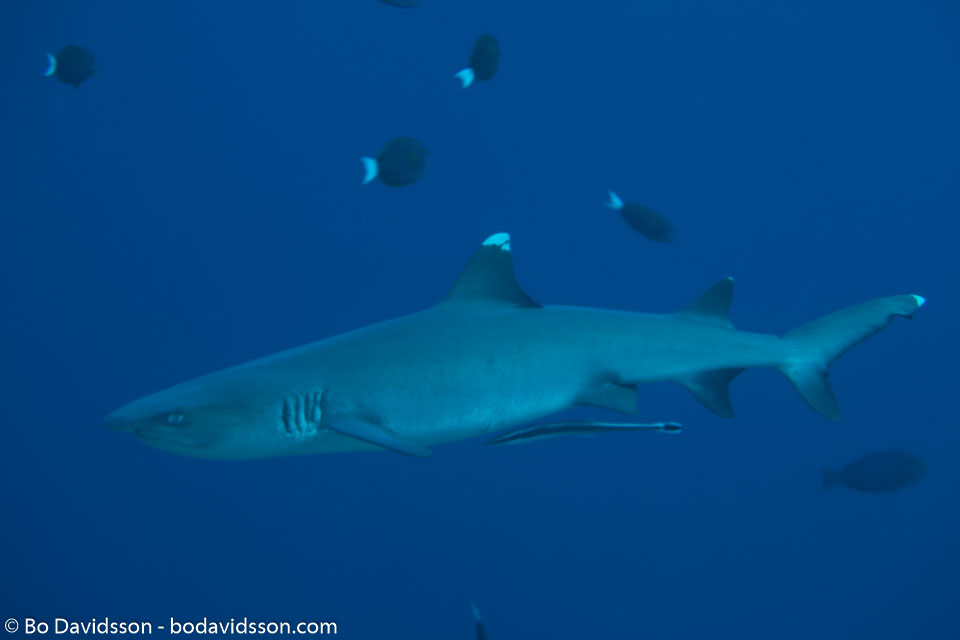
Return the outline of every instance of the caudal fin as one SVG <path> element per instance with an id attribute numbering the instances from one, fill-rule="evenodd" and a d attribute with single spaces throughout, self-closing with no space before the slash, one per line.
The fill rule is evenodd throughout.
<path id="1" fill-rule="evenodd" d="M 460 80 L 462 84 L 462 88 L 465 89 L 472 85 L 474 81 L 475 77 L 475 73 L 472 68 L 468 67 L 460 71 L 453 76 Z"/>
<path id="2" fill-rule="evenodd" d="M 785 334 L 782 338 L 794 343 L 796 354 L 778 368 L 789 379 L 805 402 L 812 408 L 830 419 L 840 419 L 840 410 L 828 380 L 829 366 L 851 348 L 887 326 L 895 316 L 911 317 L 916 310 L 925 303 L 925 299 L 916 295 L 903 295 L 877 299 L 850 307 L 818 319 Z"/>
<path id="3" fill-rule="evenodd" d="M 608 191 L 608 201 L 604 204 L 609 208 L 619 211 L 624 208 L 624 203 L 620 197 L 616 193 L 612 191 Z"/>
<path id="4" fill-rule="evenodd" d="M 57 67 L 57 60 L 55 56 L 50 53 L 46 53 L 48 65 L 46 70 L 43 75 L 47 77 L 54 75 L 56 71 Z"/>
<path id="5" fill-rule="evenodd" d="M 369 157 L 362 157 L 361 161 L 363 165 L 365 174 L 362 185 L 365 185 L 376 179 L 379 173 L 379 166 L 376 159 Z"/>

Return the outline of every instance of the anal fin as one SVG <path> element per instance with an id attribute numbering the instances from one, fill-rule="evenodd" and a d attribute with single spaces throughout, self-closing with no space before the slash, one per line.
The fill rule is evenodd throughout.
<path id="1" fill-rule="evenodd" d="M 740 368 L 726 368 L 702 372 L 691 378 L 680 381 L 704 406 L 721 417 L 732 419 L 734 412 L 729 394 L 729 383 L 746 369 Z"/>

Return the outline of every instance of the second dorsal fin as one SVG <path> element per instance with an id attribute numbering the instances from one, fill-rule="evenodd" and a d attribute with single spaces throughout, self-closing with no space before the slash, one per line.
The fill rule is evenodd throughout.
<path id="1" fill-rule="evenodd" d="M 730 306 L 732 301 L 734 281 L 732 277 L 728 277 L 715 284 L 689 305 L 683 309 L 680 313 L 703 322 L 720 325 L 729 328 L 733 328 L 730 318 Z"/>
<path id="2" fill-rule="evenodd" d="M 514 278 L 512 258 L 510 251 L 510 236 L 506 233 L 498 233 L 487 238 L 474 254 L 460 275 L 444 302 L 476 302 L 524 307 L 541 307 L 521 289 Z"/>

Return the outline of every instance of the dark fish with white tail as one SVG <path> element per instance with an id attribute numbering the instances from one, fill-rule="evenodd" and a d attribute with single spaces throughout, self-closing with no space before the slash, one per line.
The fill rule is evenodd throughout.
<path id="1" fill-rule="evenodd" d="M 472 50 L 468 66 L 454 75 L 460 80 L 464 89 L 472 85 L 476 81 L 489 81 L 497 74 L 500 58 L 500 51 L 498 39 L 488 33 L 479 37 Z"/>
<path id="2" fill-rule="evenodd" d="M 675 232 L 673 226 L 663 215 L 645 206 L 623 201 L 615 192 L 609 190 L 606 206 L 620 213 L 624 220 L 637 232 L 651 240 L 657 242 L 666 243 L 673 242 L 675 238 Z"/>
<path id="3" fill-rule="evenodd" d="M 72 85 L 75 89 L 96 73 L 94 56 L 84 47 L 77 45 L 70 45 L 65 47 L 55 56 L 50 53 L 46 53 L 48 66 L 44 74 L 46 76 L 54 76 L 63 83 Z"/>
<path id="4" fill-rule="evenodd" d="M 366 156 L 361 159 L 364 169 L 363 185 L 365 185 L 377 179 L 385 185 L 393 187 L 408 186 L 419 180 L 426 167 L 426 160 L 429 153 L 425 146 L 415 139 L 408 137 L 397 137 L 388 142 L 376 158 Z"/>

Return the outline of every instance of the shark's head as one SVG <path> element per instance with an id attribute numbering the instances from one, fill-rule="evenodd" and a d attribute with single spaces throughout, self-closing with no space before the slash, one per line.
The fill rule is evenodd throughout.
<path id="1" fill-rule="evenodd" d="M 272 420 L 262 401 L 260 390 L 236 377 L 214 374 L 178 385 L 131 402 L 107 416 L 104 423 L 112 429 L 129 432 L 148 445 L 170 452 L 202 458 L 243 459 L 277 454 L 278 442 L 275 416 Z"/>

